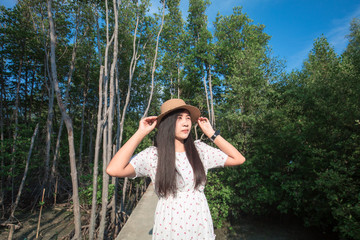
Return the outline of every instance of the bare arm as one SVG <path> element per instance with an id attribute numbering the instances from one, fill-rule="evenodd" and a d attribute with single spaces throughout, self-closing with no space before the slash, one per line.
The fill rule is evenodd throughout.
<path id="1" fill-rule="evenodd" d="M 228 155 L 228 158 L 226 159 L 225 166 L 234 166 L 242 164 L 245 162 L 245 157 L 231 144 L 227 141 L 221 136 L 220 135 L 215 138 L 214 142 L 221 151 Z M 206 136 L 210 138 L 215 132 L 210 123 L 208 119 L 201 116 L 198 120 L 198 124 Z"/>
<path id="2" fill-rule="evenodd" d="M 129 162 L 134 152 L 137 147 L 141 142 L 145 136 L 149 134 L 156 126 L 156 116 L 151 116 L 153 117 L 148 117 L 141 120 L 139 124 L 139 129 L 135 133 L 119 150 L 112 159 L 108 165 L 106 171 L 110 176 L 119 177 L 135 177 L 135 170 L 133 166 Z"/>

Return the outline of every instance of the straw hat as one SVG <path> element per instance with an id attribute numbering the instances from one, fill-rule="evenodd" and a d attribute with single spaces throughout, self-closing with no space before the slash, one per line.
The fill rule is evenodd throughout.
<path id="1" fill-rule="evenodd" d="M 182 99 L 170 99 L 162 104 L 160 110 L 161 110 L 161 114 L 157 117 L 157 126 L 155 127 L 158 127 L 163 117 L 165 116 L 171 112 L 178 109 L 185 109 L 189 111 L 190 112 L 190 116 L 193 123 L 197 121 L 197 120 L 200 116 L 200 111 L 198 108 L 191 105 L 187 105 Z"/>

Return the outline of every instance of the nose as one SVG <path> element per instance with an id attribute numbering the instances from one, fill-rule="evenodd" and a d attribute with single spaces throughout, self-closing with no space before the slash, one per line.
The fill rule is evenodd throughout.
<path id="1" fill-rule="evenodd" d="M 191 120 L 184 118 L 186 119 L 182 119 L 182 124 L 184 127 L 188 127 L 191 121 Z"/>

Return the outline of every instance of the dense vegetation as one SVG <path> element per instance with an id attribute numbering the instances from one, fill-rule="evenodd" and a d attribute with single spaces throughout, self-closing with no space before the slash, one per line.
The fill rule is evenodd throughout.
<path id="1" fill-rule="evenodd" d="M 50 21 L 47 2 L 42 0 L 19 0 L 13 9 L 0 8 L 1 167 L 0 206 L 3 220 L 9 218 L 26 169 L 28 171 L 18 210 L 37 206 L 42 189 L 46 188 L 46 204 L 53 204 L 55 189 L 58 201 L 74 200 L 73 193 L 79 191 L 80 203 L 84 209 L 91 209 L 93 197 L 99 207 L 92 211 L 99 211 L 102 204 L 105 212 L 99 214 L 113 220 L 107 222 L 105 233 L 97 233 L 110 238 L 118 231 L 124 218 L 111 214 L 107 207 L 111 203 L 112 209 L 126 214 L 125 193 L 120 204 L 116 197 L 129 190 L 138 199 L 138 187 L 132 189 L 125 179 L 116 181 L 96 172 L 98 163 L 101 170 L 109 160 L 108 153 L 117 149 L 132 135 L 145 111 L 149 115 L 158 115 L 160 103 L 170 98 L 179 97 L 201 109 L 203 115 L 208 116 L 224 137 L 236 146 L 248 159 L 241 167 L 219 170 L 209 173 L 206 191 L 215 224 L 219 228 L 226 221 L 235 220 L 243 214 L 262 216 L 294 216 L 302 220 L 306 226 L 314 226 L 325 232 L 334 232 L 342 239 L 360 239 L 360 19 L 352 19 L 347 48 L 341 55 L 336 54 L 324 35 L 317 38 L 301 69 L 286 73 L 282 62 L 272 55 L 265 26 L 255 25 L 240 7 L 235 8 L 230 16 L 217 16 L 213 32 L 209 31 L 205 11 L 210 2 L 206 0 L 190 0 L 188 18 L 185 22 L 179 9 L 179 0 L 165 1 L 166 9 L 162 26 L 162 10 L 157 14 L 149 14 L 149 0 L 140 2 L 124 0 L 120 2 L 55 0 L 51 2 L 56 34 L 56 75 L 52 75 Z M 75 191 L 70 174 L 69 153 L 71 147 L 69 133 L 73 134 L 79 189 Z M 39 122 L 39 131 L 30 157 L 29 150 L 34 129 Z M 67 122 L 68 135 L 64 130 L 63 121 L 66 112 L 72 121 L 73 133 Z M 152 144 L 152 135 L 141 144 L 140 149 Z M 144 180 L 131 180 L 131 185 L 143 186 Z M 55 90 L 65 106 L 63 113 Z M 57 80 L 59 92 L 54 87 Z M 197 129 L 197 138 L 202 137 Z"/>

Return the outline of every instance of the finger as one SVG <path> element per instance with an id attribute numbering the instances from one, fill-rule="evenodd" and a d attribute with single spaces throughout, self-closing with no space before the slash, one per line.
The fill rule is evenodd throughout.
<path id="1" fill-rule="evenodd" d="M 153 120 L 148 120 L 147 119 L 146 124 L 152 126 L 153 125 L 155 121 Z"/>
<path id="2" fill-rule="evenodd" d="M 144 119 L 144 120 L 149 121 L 153 121 L 157 119 L 157 116 L 150 116 L 145 118 Z"/>
<path id="3" fill-rule="evenodd" d="M 201 129 L 203 129 L 206 123 L 207 122 L 201 121 L 203 120 L 198 120 L 198 124 Z"/>
<path id="4" fill-rule="evenodd" d="M 147 123 L 152 126 L 154 123 L 156 126 L 157 120 L 158 119 L 150 119 L 146 121 L 148 122 Z"/>
<path id="5" fill-rule="evenodd" d="M 208 122 L 208 119 L 204 117 L 200 117 L 202 118 L 199 118 L 199 123 L 200 123 L 204 124 Z"/>
<path id="6" fill-rule="evenodd" d="M 151 116 L 143 118 L 145 121 L 153 121 L 157 119 L 157 116 Z"/>

